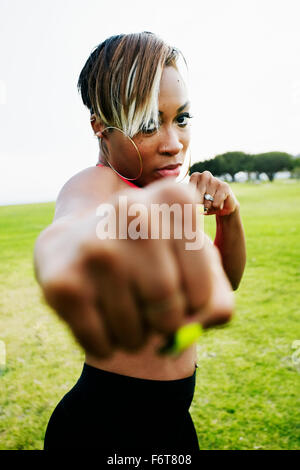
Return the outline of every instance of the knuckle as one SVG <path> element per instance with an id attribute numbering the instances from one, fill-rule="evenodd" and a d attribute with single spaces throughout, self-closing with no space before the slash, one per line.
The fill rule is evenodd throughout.
<path id="1" fill-rule="evenodd" d="M 215 197 L 214 201 L 212 202 L 212 206 L 215 207 L 216 207 L 220 206 L 221 202 L 221 201 L 220 197 Z"/>
<path id="2" fill-rule="evenodd" d="M 120 259 L 114 243 L 111 244 L 107 243 L 109 244 L 104 244 L 99 254 L 99 261 L 101 265 L 109 269 L 114 270 L 118 270 L 118 267 L 120 263 Z"/>
<path id="3" fill-rule="evenodd" d="M 67 306 L 71 306 L 78 301 L 80 294 L 77 283 L 76 283 L 70 279 L 64 278 L 62 279 L 57 279 L 47 282 L 43 289 L 45 298 L 50 305 L 55 308 L 64 310 Z"/>
<path id="4" fill-rule="evenodd" d="M 116 248 L 116 244 L 111 240 L 102 240 L 101 243 L 93 242 L 86 245 L 81 253 L 82 255 L 82 261 L 85 267 L 91 270 L 96 269 L 100 267 L 104 267 L 107 269 L 118 269 L 119 261 L 119 256 Z"/>
<path id="5" fill-rule="evenodd" d="M 99 244 L 97 240 L 93 241 L 88 239 L 86 240 L 82 240 L 80 244 L 78 249 L 80 254 L 83 256 L 85 255 L 89 255 L 92 252 L 96 252 L 98 248 Z"/>
<path id="6" fill-rule="evenodd" d="M 164 183 L 158 186 L 153 199 L 155 202 L 171 204 L 176 203 L 192 203 L 194 200 L 194 190 L 188 185 L 179 185 L 175 183 L 163 182 Z"/>
<path id="7" fill-rule="evenodd" d="M 181 185 L 177 190 L 175 196 L 175 202 L 177 202 L 182 205 L 194 203 L 194 193 L 188 185 Z"/>
<path id="8" fill-rule="evenodd" d="M 98 258 L 99 248 L 99 243 L 100 242 L 96 241 L 86 240 L 88 241 L 83 241 L 80 245 L 78 250 L 79 256 L 79 258 L 83 264 L 97 259 Z"/>
<path id="9" fill-rule="evenodd" d="M 177 201 L 178 197 L 178 192 L 177 194 L 176 188 L 172 187 L 168 186 L 170 187 L 164 187 L 159 189 L 157 193 L 157 198 L 159 202 L 173 203 L 173 202 Z"/>
<path id="10" fill-rule="evenodd" d="M 200 176 L 203 175 L 199 172 L 193 172 L 190 177 L 190 181 L 197 180 L 202 177 Z"/>
<path id="11" fill-rule="evenodd" d="M 173 284 L 167 279 L 161 279 L 159 277 L 153 286 L 153 288 L 154 286 L 153 301 L 163 301 L 166 299 L 172 298 L 174 296 L 175 292 L 175 288 Z"/>

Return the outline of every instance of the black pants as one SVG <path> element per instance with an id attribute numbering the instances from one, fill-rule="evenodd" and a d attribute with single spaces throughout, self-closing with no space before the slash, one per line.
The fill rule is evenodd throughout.
<path id="1" fill-rule="evenodd" d="M 178 380 L 164 381 L 140 379 L 109 372 L 84 364 L 82 373 L 77 383 L 62 399 L 56 407 L 47 426 L 44 445 L 44 450 L 67 449 L 96 449 L 98 455 L 108 456 L 116 454 L 132 455 L 153 454 L 198 455 L 199 449 L 197 436 L 189 410 L 193 398 L 196 378 L 196 369 L 192 376 Z"/>

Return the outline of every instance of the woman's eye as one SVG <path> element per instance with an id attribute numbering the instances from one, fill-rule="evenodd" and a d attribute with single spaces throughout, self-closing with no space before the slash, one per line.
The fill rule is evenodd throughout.
<path id="1" fill-rule="evenodd" d="M 188 123 L 188 120 L 192 118 L 192 116 L 188 113 L 184 113 L 180 115 L 177 118 L 178 125 L 181 127 L 185 127 Z"/>
<path id="2" fill-rule="evenodd" d="M 156 132 L 157 130 L 157 126 L 156 128 L 155 124 L 150 122 L 149 126 L 147 128 L 146 126 L 142 127 L 141 132 L 144 134 L 151 134 Z"/>
<path id="3" fill-rule="evenodd" d="M 156 127 L 150 127 L 146 128 L 142 128 L 142 133 L 145 134 L 150 134 L 154 133 L 157 129 Z"/>

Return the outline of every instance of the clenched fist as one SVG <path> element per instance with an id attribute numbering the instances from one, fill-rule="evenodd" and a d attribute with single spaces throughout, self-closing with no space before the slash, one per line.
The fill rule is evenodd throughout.
<path id="1" fill-rule="evenodd" d="M 203 233 L 203 248 L 195 250 L 186 250 L 187 238 L 183 229 L 181 238 L 174 238 L 174 234 L 180 224 L 193 223 L 195 229 L 196 211 L 194 193 L 190 187 L 167 181 L 158 181 L 139 192 L 131 189 L 121 192 L 128 197 L 128 206 L 138 202 L 149 210 L 143 213 L 140 220 L 148 226 L 148 238 L 127 239 L 111 238 L 101 240 L 96 236 L 97 218 L 95 210 L 79 218 L 60 218 L 40 235 L 35 248 L 36 272 L 46 301 L 68 324 L 79 342 L 86 351 L 97 357 L 108 357 L 118 348 L 134 351 L 142 347 L 153 331 L 167 334 L 173 333 L 181 326 L 192 321 L 197 321 L 205 328 L 226 322 L 230 319 L 233 309 L 232 291 L 222 267 L 220 256 L 216 248 L 209 243 Z M 191 220 L 183 219 L 179 221 L 171 217 L 171 235 L 167 240 L 162 237 L 155 239 L 151 238 L 151 204 L 171 204 L 178 203 L 184 215 L 184 204 L 191 204 Z M 120 211 L 119 194 L 113 196 L 109 202 L 114 208 L 117 220 Z M 128 217 L 127 223 L 132 222 L 132 217 Z"/>

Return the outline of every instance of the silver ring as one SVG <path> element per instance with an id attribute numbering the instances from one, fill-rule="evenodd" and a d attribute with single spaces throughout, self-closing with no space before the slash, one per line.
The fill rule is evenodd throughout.
<path id="1" fill-rule="evenodd" d="M 214 197 L 207 193 L 204 195 L 204 197 L 205 199 L 212 202 L 214 201 Z"/>

